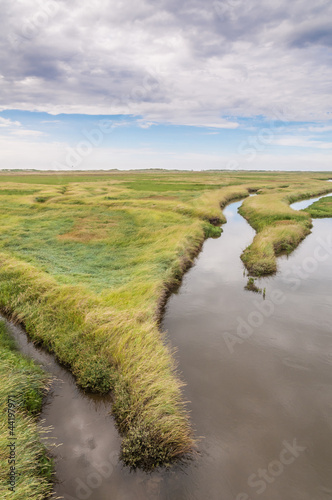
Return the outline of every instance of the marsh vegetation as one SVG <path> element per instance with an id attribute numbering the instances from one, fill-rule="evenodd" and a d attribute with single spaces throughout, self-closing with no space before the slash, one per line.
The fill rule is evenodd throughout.
<path id="1" fill-rule="evenodd" d="M 44 500 L 50 493 L 52 489 L 52 474 L 53 470 L 52 461 L 47 450 L 40 440 L 40 436 L 44 432 L 42 426 L 37 423 L 37 418 L 41 410 L 43 398 L 47 391 L 50 380 L 48 375 L 32 361 L 24 357 L 18 352 L 14 343 L 10 338 L 3 318 L 0 318 L 0 375 L 1 379 L 0 390 L 0 426 L 1 430 L 0 439 L 0 494 L 2 499 L 9 499 L 20 500 L 30 498 L 37 500 Z M 14 443 L 14 446 L 9 447 L 10 443 Z"/>
<path id="2" fill-rule="evenodd" d="M 70 368 L 80 386 L 87 390 L 103 393 L 112 391 L 113 399 L 112 411 L 122 438 L 122 459 L 126 465 L 148 469 L 167 465 L 192 453 L 195 448 L 195 439 L 182 394 L 183 382 L 177 372 L 172 350 L 159 327 L 162 308 L 170 292 L 193 261 L 206 237 L 219 235 L 225 219 L 221 210 L 228 202 L 248 197 L 249 192 L 256 192 L 258 196 L 247 198 L 241 208 L 241 213 L 258 233 L 241 258 L 252 275 L 268 274 L 276 270 L 276 256 L 282 252 L 290 252 L 310 232 L 311 220 L 308 212 L 296 212 L 289 207 L 290 202 L 330 191 L 331 186 L 327 184 L 328 174 L 308 173 L 207 172 L 203 173 L 151 171 L 147 172 L 67 174 L 2 174 L 0 178 L 1 227 L 0 232 L 0 306 L 8 315 L 24 324 L 30 337 L 54 353 L 61 362 Z"/>
<path id="3" fill-rule="evenodd" d="M 332 197 L 324 197 L 319 200 L 308 207 L 305 211 L 310 214 L 311 218 L 319 218 L 332 217 Z"/>

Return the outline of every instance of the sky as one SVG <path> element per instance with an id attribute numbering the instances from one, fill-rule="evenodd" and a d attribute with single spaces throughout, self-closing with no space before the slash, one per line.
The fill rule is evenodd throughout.
<path id="1" fill-rule="evenodd" d="M 332 0 L 278 0 L 134 0 L 39 0 L 1 0 L 0 34 L 0 169 L 20 168 L 50 170 L 120 169 L 155 168 L 198 170 L 212 169 L 283 170 L 332 170 Z"/>

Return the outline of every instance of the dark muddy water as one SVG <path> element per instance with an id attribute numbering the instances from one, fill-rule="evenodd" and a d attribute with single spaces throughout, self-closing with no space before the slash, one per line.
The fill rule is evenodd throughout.
<path id="1" fill-rule="evenodd" d="M 185 390 L 197 436 L 202 436 L 197 459 L 185 467 L 175 467 L 172 471 L 151 474 L 131 473 L 117 461 L 120 443 L 112 418 L 108 416 L 109 400 L 83 394 L 76 386 L 72 376 L 56 364 L 50 355 L 33 347 L 19 328 L 11 327 L 23 351 L 40 361 L 57 377 L 42 414 L 48 425 L 54 425 L 55 442 L 64 444 L 54 449 L 58 482 L 54 491 L 68 500 L 167 500 L 331 500 L 332 494 L 332 219 L 316 220 L 311 234 L 289 258 L 279 258 L 279 273 L 274 277 L 257 280 L 257 286 L 265 290 L 265 295 L 244 290 L 247 282 L 240 258 L 241 253 L 254 237 L 254 232 L 237 211 L 242 202 L 231 205 L 224 210 L 228 221 L 220 238 L 206 241 L 194 267 L 186 274 L 179 290 L 169 300 L 162 326 L 167 331 L 172 344 L 178 348 L 177 356 L 182 377 L 187 383 Z"/>

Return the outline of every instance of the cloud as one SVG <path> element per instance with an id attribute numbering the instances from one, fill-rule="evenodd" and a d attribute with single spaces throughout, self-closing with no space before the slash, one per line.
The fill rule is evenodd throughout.
<path id="1" fill-rule="evenodd" d="M 14 130 L 10 133 L 15 136 L 26 137 L 39 137 L 45 134 L 42 131 L 25 129 L 17 129 L 19 130 Z"/>
<path id="2" fill-rule="evenodd" d="M 295 32 L 292 41 L 292 46 L 302 47 L 300 48 L 316 45 L 331 47 L 332 45 L 332 22 L 328 23 L 323 20 L 316 25 L 312 26 L 311 21 L 307 22 L 307 23 Z"/>
<path id="3" fill-rule="evenodd" d="M 27 137 L 27 138 L 32 137 L 39 137 L 45 134 L 39 130 L 34 130 L 23 128 L 22 124 L 18 121 L 14 121 L 6 118 L 0 117 L 0 136 L 4 135 L 9 139 L 14 136 Z"/>
<path id="4" fill-rule="evenodd" d="M 138 126 L 143 129 L 148 129 L 153 126 L 157 124 L 156 123 L 147 121 L 143 119 L 138 119 L 137 122 Z"/>
<path id="5" fill-rule="evenodd" d="M 323 126 L 310 126 L 306 129 L 310 132 L 317 133 L 332 132 L 332 125 L 325 125 Z"/>
<path id="6" fill-rule="evenodd" d="M 3 128 L 11 128 L 21 126 L 21 123 L 17 121 L 13 121 L 9 119 L 6 119 L 2 117 L 0 117 L 0 127 Z"/>
<path id="7" fill-rule="evenodd" d="M 55 120 L 49 119 L 51 120 L 42 120 L 41 123 L 44 124 L 50 124 L 48 123 L 55 124 L 60 124 L 61 122 L 61 120 L 59 120 L 53 119 Z"/>
<path id="8" fill-rule="evenodd" d="M 41 137 L 45 133 L 39 130 L 34 130 L 23 128 L 22 124 L 18 121 L 14 121 L 0 116 L 0 136 L 3 135 L 10 139 L 10 137 L 14 136 L 27 137 L 27 138 L 32 137 Z"/>
<path id="9" fill-rule="evenodd" d="M 320 140 L 315 139 L 311 137 L 301 136 L 293 136 L 285 136 L 276 138 L 270 143 L 272 144 L 280 146 L 292 147 L 303 148 L 326 149 L 332 149 L 332 142 L 328 142 Z"/>
<path id="10" fill-rule="evenodd" d="M 205 123 L 204 125 L 205 127 L 223 129 L 234 129 L 239 127 L 239 124 L 236 122 L 226 121 L 219 123 Z M 190 123 L 187 125 L 198 127 L 199 125 L 199 123 L 195 122 L 194 123 Z"/>
<path id="11" fill-rule="evenodd" d="M 331 171 L 331 152 L 321 150 L 316 152 L 284 154 L 277 154 L 257 153 L 252 161 L 240 154 L 193 152 L 189 151 L 181 152 L 167 148 L 156 151 L 150 147 L 134 147 L 130 148 L 108 147 L 92 147 L 80 155 L 74 154 L 72 146 L 64 142 L 45 142 L 37 141 L 32 138 L 28 141 L 13 136 L 9 139 L 0 136 L 0 169 L 10 169 L 14 168 L 48 170 L 77 170 L 122 169 L 126 170 L 135 169 L 157 168 L 187 170 L 216 170 L 220 169 L 241 170 L 308 170 Z M 67 159 L 70 155 L 72 163 Z"/>
<path id="12" fill-rule="evenodd" d="M 332 78 L 331 55 L 327 48 L 331 43 L 331 30 L 328 21 L 332 16 L 332 3 L 320 0 L 311 4 L 302 0 L 287 1 L 229 0 L 222 1 L 202 0 L 138 0 L 134 2 L 73 0 L 69 3 L 62 0 L 48 0 L 37 4 L 32 0 L 11 1 L 3 0 L 0 24 L 1 36 L 0 105 L 1 109 L 17 109 L 46 111 L 51 113 L 126 114 L 142 116 L 148 122 L 162 122 L 222 128 L 237 127 L 237 117 L 264 116 L 272 118 L 278 109 L 288 109 L 289 121 L 304 121 L 325 120 L 331 117 L 331 82 Z"/>

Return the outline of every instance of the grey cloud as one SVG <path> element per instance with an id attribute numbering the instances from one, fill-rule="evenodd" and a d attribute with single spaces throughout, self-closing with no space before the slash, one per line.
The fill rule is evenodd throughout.
<path id="1" fill-rule="evenodd" d="M 4 108 L 36 109 L 53 112 L 112 113 L 140 114 L 149 119 L 188 123 L 193 122 L 210 123 L 227 115 L 251 116 L 261 114 L 272 117 L 277 104 L 293 110 L 292 119 L 324 119 L 327 112 L 326 103 L 331 102 L 329 86 L 325 83 L 332 78 L 332 71 L 328 54 L 318 50 L 321 45 L 330 46 L 332 39 L 326 21 L 332 12 L 332 5 L 320 0 L 311 6 L 304 0 L 285 1 L 229 0 L 183 0 L 138 0 L 134 2 L 95 0 L 66 1 L 46 0 L 38 5 L 32 0 L 22 0 L 18 3 L 3 0 L 0 24 L 1 39 L 0 48 L 0 105 Z"/>
<path id="2" fill-rule="evenodd" d="M 308 28 L 299 33 L 294 37 L 292 41 L 292 45 L 298 47 L 307 47 L 313 45 L 321 45 L 329 47 L 332 47 L 332 24 L 326 25 L 327 24 L 317 27 L 313 28 Z"/>

